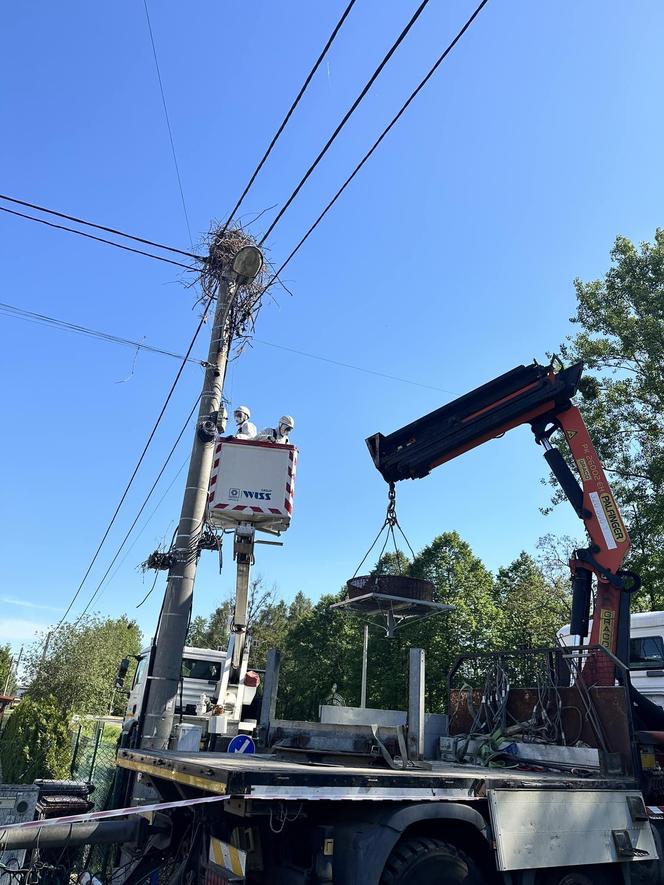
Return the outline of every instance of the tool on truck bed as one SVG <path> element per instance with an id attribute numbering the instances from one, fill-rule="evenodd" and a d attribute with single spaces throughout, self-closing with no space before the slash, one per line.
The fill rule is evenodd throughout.
<path id="1" fill-rule="evenodd" d="M 630 548 L 630 541 L 613 494 L 579 409 L 572 404 L 583 369 L 581 362 L 564 369 L 561 364 L 545 366 L 536 363 L 519 366 L 469 393 L 388 435 L 377 433 L 366 440 L 375 465 L 388 483 L 424 477 L 434 468 L 522 424 L 529 424 L 549 466 L 576 513 L 583 522 L 591 542 L 588 547 L 576 550 L 570 562 L 573 585 L 572 622 L 571 632 L 583 639 L 588 635 L 593 574 L 597 584 L 590 644 L 602 644 L 624 662 L 628 662 L 630 595 L 640 587 L 639 576 L 620 568 Z M 599 667 L 599 657 L 593 657 L 586 663 L 586 672 L 597 684 L 614 684 L 614 667 Z M 579 474 L 580 482 L 569 467 L 561 451 L 552 444 L 550 437 L 559 430 L 564 436 Z"/>

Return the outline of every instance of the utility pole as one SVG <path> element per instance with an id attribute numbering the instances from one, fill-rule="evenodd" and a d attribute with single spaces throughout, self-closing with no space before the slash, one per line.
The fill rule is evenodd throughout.
<path id="1" fill-rule="evenodd" d="M 230 267 L 223 267 L 218 283 L 217 298 L 207 364 L 179 524 L 169 569 L 167 586 L 157 632 L 152 670 L 146 686 L 147 696 L 141 744 L 144 748 L 167 749 L 173 725 L 176 700 L 180 681 L 182 656 L 189 624 L 198 555 L 198 541 L 204 524 L 218 415 L 222 405 L 222 393 L 229 348 L 231 344 L 228 325 L 229 313 L 235 299 L 238 287 L 254 278 L 262 267 L 262 255 L 256 246 L 244 246 L 237 253 Z"/>

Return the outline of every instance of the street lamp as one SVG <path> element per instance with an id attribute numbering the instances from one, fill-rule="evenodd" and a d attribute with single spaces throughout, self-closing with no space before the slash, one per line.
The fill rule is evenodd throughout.
<path id="1" fill-rule="evenodd" d="M 259 248 L 253 245 L 246 245 L 238 251 L 233 260 L 232 268 L 235 273 L 246 281 L 251 281 L 257 276 L 261 269 L 263 264 L 263 257 Z"/>

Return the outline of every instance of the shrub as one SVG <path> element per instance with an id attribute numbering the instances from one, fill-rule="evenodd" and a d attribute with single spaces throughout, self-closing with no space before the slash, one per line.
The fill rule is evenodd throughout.
<path id="1" fill-rule="evenodd" d="M 70 743 L 67 719 L 51 697 L 36 701 L 26 696 L 13 712 L 3 732 L 0 744 L 0 763 L 2 767 L 2 780 L 6 783 L 31 783 L 37 778 L 67 778 L 70 756 Z"/>

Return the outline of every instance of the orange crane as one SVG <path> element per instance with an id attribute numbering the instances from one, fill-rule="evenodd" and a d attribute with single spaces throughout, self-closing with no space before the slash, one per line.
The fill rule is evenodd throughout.
<path id="1" fill-rule="evenodd" d="M 366 440 L 376 467 L 388 483 L 424 477 L 434 468 L 522 424 L 529 424 L 549 466 L 587 531 L 591 544 L 575 551 L 570 563 L 573 585 L 571 633 L 584 639 L 588 636 L 593 574 L 597 580 L 590 643 L 603 645 L 622 661 L 628 664 L 630 595 L 641 586 L 639 576 L 620 568 L 630 548 L 630 540 L 613 494 L 579 409 L 572 404 L 584 366 L 580 363 L 567 367 L 541 366 L 536 362 L 527 366 L 522 365 L 388 435 L 377 433 Z M 590 657 L 586 667 L 595 684 L 614 684 L 613 666 L 599 668 L 599 657 Z M 552 434 L 562 432 L 578 472 L 577 479 L 560 450 L 551 443 Z"/>

